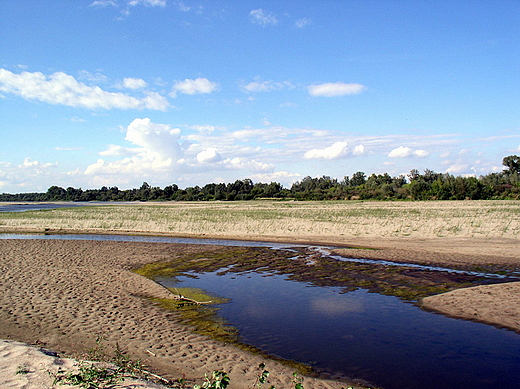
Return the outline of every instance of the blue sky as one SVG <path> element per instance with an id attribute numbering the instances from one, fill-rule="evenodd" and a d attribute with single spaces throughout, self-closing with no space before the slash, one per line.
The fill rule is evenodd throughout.
<path id="1" fill-rule="evenodd" d="M 44 191 L 52 185 L 87 189 L 113 185 L 123 189 L 138 187 L 144 182 L 161 187 L 175 183 L 183 187 L 251 178 L 255 182 L 280 182 L 286 187 L 305 177 L 326 175 L 341 179 L 356 172 L 406 174 L 412 169 L 427 169 L 459 175 L 480 175 L 502 170 L 502 157 L 520 153 L 520 4 L 519 0 L 397 1 L 303 0 L 299 1 L 163 0 L 80 0 L 70 1 L 0 0 L 0 193 Z"/>

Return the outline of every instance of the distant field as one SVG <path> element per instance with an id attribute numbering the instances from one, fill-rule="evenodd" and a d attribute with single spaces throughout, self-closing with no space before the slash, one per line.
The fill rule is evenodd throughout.
<path id="1" fill-rule="evenodd" d="M 47 229 L 78 230 L 89 232 L 125 232 L 224 237 L 279 237 L 301 239 L 307 238 L 378 237 L 392 237 L 433 238 L 446 236 L 464 238 L 520 238 L 520 201 L 471 201 L 393 202 L 334 201 L 328 202 L 250 201 L 246 202 L 181 202 L 120 204 L 112 202 L 108 205 L 13 213 L 0 213 L 0 231 L 17 230 L 42 230 Z"/>

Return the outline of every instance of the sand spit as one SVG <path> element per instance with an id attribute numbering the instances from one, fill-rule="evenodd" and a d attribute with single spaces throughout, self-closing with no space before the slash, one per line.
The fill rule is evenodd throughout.
<path id="1" fill-rule="evenodd" d="M 141 359 L 150 370 L 171 379 L 185 378 L 195 380 L 215 370 L 224 370 L 230 374 L 232 388 L 247 388 L 253 383 L 260 363 L 264 362 L 271 373 L 270 382 L 277 387 L 289 387 L 294 369 L 238 349 L 231 345 L 211 340 L 203 336 L 192 333 L 189 328 L 177 322 L 175 313 L 165 311 L 152 303 L 145 296 L 165 298 L 171 297 L 170 292 L 152 281 L 132 273 L 130 269 L 148 263 L 166 259 L 189 252 L 207 251 L 209 246 L 182 245 L 154 243 L 48 240 L 0 240 L 0 270 L 3 280 L 0 286 L 0 338 L 19 341 L 51 349 L 62 355 L 78 357 L 95 347 L 96 338 L 102 333 L 109 345 L 119 344 L 132 359 Z M 311 389 L 317 388 L 330 389 L 345 387 L 345 383 L 305 377 L 305 387 Z"/>

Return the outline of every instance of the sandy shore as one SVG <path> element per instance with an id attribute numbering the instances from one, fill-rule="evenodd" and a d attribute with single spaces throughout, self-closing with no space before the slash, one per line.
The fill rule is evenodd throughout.
<path id="1" fill-rule="evenodd" d="M 155 243 L 40 240 L 0 240 L 0 270 L 3 280 L 0 286 L 0 339 L 15 340 L 45 347 L 67 356 L 79 356 L 95 346 L 95 339 L 101 332 L 107 337 L 107 344 L 120 344 L 133 359 L 140 359 L 154 371 L 171 379 L 181 378 L 196 379 L 214 370 L 224 370 L 230 374 L 232 387 L 241 388 L 251 386 L 262 358 L 237 349 L 231 345 L 213 341 L 193 333 L 185 326 L 178 323 L 174 313 L 165 311 L 151 303 L 145 296 L 165 298 L 171 297 L 170 292 L 149 280 L 132 273 L 130 269 L 149 263 L 170 258 L 188 252 L 206 251 L 209 247 Z M 497 268 L 512 268 L 520 266 L 520 246 L 516 239 L 492 240 L 462 239 L 422 240 L 393 239 L 358 239 L 344 244 L 375 248 L 379 250 L 339 249 L 342 255 L 453 266 L 491 265 Z M 424 307 L 454 316 L 508 327 L 520 332 L 520 283 L 503 284 L 466 289 L 424 299 Z M 280 387 L 289 387 L 293 369 L 272 361 L 267 361 L 267 368 L 271 373 L 271 384 Z M 12 388 L 42 388 L 51 386 L 23 386 L 13 380 L 13 365 L 0 366 L 0 382 L 7 382 L 6 373 Z M 305 378 L 305 389 L 322 388 L 339 388 L 347 384 L 333 381 Z M 9 356 L 31 352 L 22 350 L 20 344 L 3 344 L 0 348 L 0 360 L 7 361 Z M 14 379 L 22 380 L 28 377 L 17 375 Z M 15 347 L 16 352 L 10 351 L 9 347 Z"/>

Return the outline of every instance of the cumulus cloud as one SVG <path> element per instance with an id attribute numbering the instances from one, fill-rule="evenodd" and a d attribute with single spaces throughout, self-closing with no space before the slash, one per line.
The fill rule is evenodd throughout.
<path id="1" fill-rule="evenodd" d="M 221 157 L 216 148 L 208 148 L 198 153 L 196 158 L 198 162 L 203 164 L 220 162 L 221 158 Z"/>
<path id="2" fill-rule="evenodd" d="M 252 10 L 250 13 L 251 21 L 255 24 L 257 24 L 263 26 L 272 25 L 276 25 L 278 22 L 278 20 L 274 14 L 265 11 L 261 9 L 255 9 L 257 10 Z"/>
<path id="3" fill-rule="evenodd" d="M 105 156 L 129 156 L 126 158 L 112 162 L 107 162 L 101 159 L 86 168 L 85 175 L 118 175 L 123 174 L 133 176 L 142 174 L 146 174 L 166 172 L 174 166 L 176 162 L 182 155 L 182 150 L 178 142 L 180 135 L 180 129 L 176 128 L 171 128 L 170 125 L 153 123 L 149 118 L 134 119 L 126 129 L 126 140 L 140 147 L 132 148 L 126 148 L 114 145 L 110 145 L 108 150 L 101 152 L 100 155 Z"/>
<path id="4" fill-rule="evenodd" d="M 21 164 L 16 164 L 9 162 L 4 162 L 0 161 L 0 187 L 4 191 L 11 193 L 25 192 L 27 187 L 31 191 L 45 191 L 48 187 L 48 181 L 56 182 L 58 176 L 56 176 L 58 165 L 57 163 L 43 163 L 28 157 L 24 159 Z"/>
<path id="5" fill-rule="evenodd" d="M 139 78 L 124 78 L 122 83 L 122 87 L 130 89 L 139 89 L 147 87 L 148 84 L 143 80 Z"/>
<path id="6" fill-rule="evenodd" d="M 413 150 L 411 148 L 407 147 L 400 146 L 400 147 L 393 149 L 388 155 L 388 157 L 394 158 L 398 158 L 409 157 L 412 153 Z"/>
<path id="7" fill-rule="evenodd" d="M 354 83 L 346 83 L 339 82 L 335 83 L 327 83 L 310 85 L 308 88 L 309 94 L 312 96 L 319 97 L 323 96 L 326 97 L 331 97 L 342 96 L 347 95 L 358 94 L 364 91 L 366 87 L 360 84 Z"/>
<path id="8" fill-rule="evenodd" d="M 357 145 L 353 150 L 352 154 L 356 156 L 358 156 L 364 154 L 365 150 L 365 147 L 362 145 Z"/>
<path id="9" fill-rule="evenodd" d="M 208 94 L 218 89 L 218 84 L 210 81 L 206 78 L 198 78 L 194 80 L 192 79 L 186 79 L 183 81 L 176 81 L 169 96 L 176 97 L 177 93 L 190 94 L 188 95 L 201 94 Z"/>
<path id="10" fill-rule="evenodd" d="M 325 159 L 329 160 L 341 158 L 347 156 L 348 152 L 348 146 L 347 142 L 335 142 L 332 146 L 322 149 L 313 149 L 308 151 L 304 154 L 304 158 L 309 159 Z"/>
<path id="11" fill-rule="evenodd" d="M 138 99 L 122 93 L 115 93 L 106 91 L 96 86 L 88 86 L 79 82 L 73 77 L 62 72 L 57 72 L 49 76 L 39 72 L 24 72 L 16 74 L 4 69 L 0 69 L 0 91 L 17 95 L 29 100 L 36 100 L 52 104 L 93 109 L 141 109 L 166 110 L 169 106 L 169 102 L 162 96 L 156 93 L 149 93 L 147 97 Z"/>
<path id="12" fill-rule="evenodd" d="M 388 157 L 395 158 L 403 158 L 412 156 L 417 157 L 423 158 L 428 156 L 429 154 L 427 151 L 418 149 L 419 150 L 414 150 L 408 147 L 400 146 L 400 147 L 393 149 L 388 155 Z"/>

